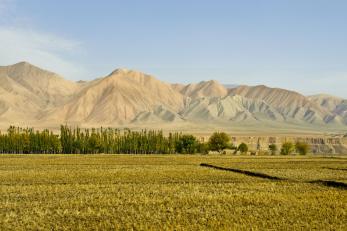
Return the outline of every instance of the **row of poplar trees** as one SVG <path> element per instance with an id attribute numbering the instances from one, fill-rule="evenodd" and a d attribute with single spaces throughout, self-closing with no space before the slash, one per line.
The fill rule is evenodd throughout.
<path id="1" fill-rule="evenodd" d="M 31 128 L 22 128 L 11 126 L 5 134 L 0 133 L 0 153 L 18 154 L 19 153 L 31 153 L 46 154 L 51 153 L 53 154 L 60 153 L 62 149 L 61 143 L 59 137 L 52 132 L 46 129 L 42 131 L 35 131 Z"/>
<path id="2" fill-rule="evenodd" d="M 195 137 L 178 133 L 171 133 L 167 136 L 164 136 L 162 131 L 149 131 L 145 130 L 139 131 L 122 130 L 110 128 L 88 129 L 73 128 L 62 125 L 60 131 L 60 135 L 55 134 L 47 129 L 42 131 L 35 131 L 30 128 L 21 128 L 11 126 L 6 133 L 0 133 L 0 153 L 7 153 L 11 154 L 19 153 L 56 154 L 56 153 L 75 154 L 117 153 L 132 154 L 160 154 L 183 153 L 194 153 L 198 151 L 198 142 Z"/>

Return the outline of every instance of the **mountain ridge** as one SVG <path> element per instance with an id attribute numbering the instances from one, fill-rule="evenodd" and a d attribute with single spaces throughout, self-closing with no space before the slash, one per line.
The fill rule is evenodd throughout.
<path id="1" fill-rule="evenodd" d="M 121 68 L 116 69 L 106 76 L 89 81 L 75 82 L 67 80 L 57 74 L 40 68 L 24 61 L 13 65 L 0 67 L 0 127 L 10 123 L 31 126 L 45 125 L 56 126 L 62 123 L 79 124 L 86 126 L 104 125 L 113 126 L 132 124 L 162 124 L 193 123 L 202 128 L 207 125 L 220 124 L 224 126 L 233 126 L 239 124 L 253 124 L 274 126 L 299 125 L 317 127 L 321 126 L 332 127 L 343 126 L 347 128 L 347 100 L 337 97 L 324 94 L 312 96 L 305 96 L 297 92 L 279 88 L 273 88 L 262 85 L 255 86 L 237 85 L 229 88 L 215 80 L 205 81 L 188 84 L 172 84 L 161 81 L 150 75 L 137 71 Z"/>

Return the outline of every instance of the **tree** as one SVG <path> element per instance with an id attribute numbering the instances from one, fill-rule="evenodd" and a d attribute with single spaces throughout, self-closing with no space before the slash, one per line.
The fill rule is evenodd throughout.
<path id="1" fill-rule="evenodd" d="M 197 152 L 198 146 L 198 141 L 197 141 L 195 136 L 191 135 L 183 135 L 177 140 L 176 145 L 176 150 L 178 153 L 185 154 L 193 154 Z"/>
<path id="2" fill-rule="evenodd" d="M 281 153 L 283 155 L 288 155 L 294 152 L 295 148 L 294 144 L 290 142 L 286 142 L 282 144 Z"/>
<path id="3" fill-rule="evenodd" d="M 300 154 L 301 155 L 306 155 L 309 151 L 310 147 L 307 143 L 298 141 L 295 145 L 296 152 Z"/>
<path id="4" fill-rule="evenodd" d="M 241 143 L 238 147 L 238 149 L 237 150 L 244 154 L 245 153 L 249 152 L 248 151 L 248 147 L 247 144 L 243 143 Z"/>
<path id="5" fill-rule="evenodd" d="M 0 153 L 35 153 L 39 154 L 58 153 L 63 153 L 67 154 L 74 153 L 92 154 L 103 153 L 143 154 L 153 154 L 186 153 L 206 152 L 206 143 L 200 143 L 193 135 L 183 135 L 179 133 L 172 133 L 165 137 L 162 131 L 149 130 L 133 131 L 126 129 L 122 132 L 120 130 L 111 128 L 97 128 L 88 129 L 72 128 L 65 125 L 61 125 L 60 135 L 55 134 L 51 131 L 47 129 L 40 131 L 35 131 L 31 128 L 23 128 L 11 126 L 6 133 L 0 133 Z"/>
<path id="6" fill-rule="evenodd" d="M 203 142 L 200 142 L 198 143 L 197 152 L 203 154 L 208 154 L 208 148 L 209 150 L 208 144 Z"/>
<path id="7" fill-rule="evenodd" d="M 272 155 L 275 155 L 277 153 L 278 149 L 277 145 L 275 144 L 270 144 L 269 146 L 269 150 L 270 150 Z"/>
<path id="8" fill-rule="evenodd" d="M 226 133 L 222 132 L 215 132 L 209 139 L 208 143 L 209 147 L 209 149 L 213 151 L 217 151 L 220 152 L 229 147 L 230 138 Z"/>

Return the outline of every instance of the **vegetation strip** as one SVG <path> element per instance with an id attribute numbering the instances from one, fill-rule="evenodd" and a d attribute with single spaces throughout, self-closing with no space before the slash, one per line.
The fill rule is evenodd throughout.
<path id="1" fill-rule="evenodd" d="M 204 163 L 201 163 L 200 166 L 205 167 L 221 170 L 229 171 L 244 174 L 250 176 L 262 178 L 266 179 L 277 180 L 287 180 L 287 179 L 269 175 L 262 173 L 253 172 L 245 170 L 236 169 L 230 168 L 221 167 L 208 164 Z"/>

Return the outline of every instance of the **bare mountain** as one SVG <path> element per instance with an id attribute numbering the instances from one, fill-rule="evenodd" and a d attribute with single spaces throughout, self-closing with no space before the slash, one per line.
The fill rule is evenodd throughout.
<path id="1" fill-rule="evenodd" d="M 162 105 L 171 110 L 176 111 L 183 109 L 184 105 L 184 97 L 172 88 L 171 85 L 160 81 L 149 75 L 134 71 L 123 69 L 118 69 L 106 77 L 92 82 L 84 87 L 74 98 L 64 105 L 49 111 L 43 120 L 70 122 L 75 122 L 99 124 L 128 123 L 134 119 L 138 113 L 145 111 L 152 111 L 154 107 Z"/>
<path id="2" fill-rule="evenodd" d="M 212 80 L 208 81 L 203 81 L 199 83 L 195 84 L 190 84 L 183 87 L 178 85 L 176 85 L 176 89 L 180 89 L 179 91 L 185 96 L 189 97 L 193 99 L 204 97 L 216 97 L 220 96 L 222 97 L 227 95 L 228 94 L 228 90 L 222 85 L 216 81 L 215 80 Z"/>
<path id="3" fill-rule="evenodd" d="M 31 92 L 19 84 L 14 80 L 5 75 L 0 77 L 0 120 L 3 122 L 11 123 L 15 122 L 19 120 L 34 120 L 37 113 L 40 109 L 44 107 L 44 104 L 41 99 Z"/>
<path id="4" fill-rule="evenodd" d="M 78 90 L 78 85 L 73 82 L 64 79 L 56 74 L 39 68 L 25 62 L 21 62 L 14 65 L 0 67 L 0 122 L 5 123 L 28 122 L 33 123 L 37 122 L 37 117 L 42 111 L 56 106 L 62 104 Z"/>
<path id="5" fill-rule="evenodd" d="M 283 121 L 283 116 L 274 108 L 267 104 L 263 101 L 259 100 L 255 100 L 246 98 L 239 95 L 233 95 L 235 96 L 215 97 L 209 97 L 199 98 L 192 101 L 186 108 L 182 113 L 184 117 L 192 120 L 203 121 L 219 120 L 220 121 L 232 121 L 255 120 L 270 120 Z"/>
<path id="6" fill-rule="evenodd" d="M 289 125 L 299 127 L 308 126 L 322 128 L 326 125 L 335 128 L 340 128 L 347 125 L 347 100 L 335 97 L 324 95 L 306 97 L 297 92 L 263 86 L 239 86 L 232 88 L 228 88 L 213 80 L 188 85 L 178 84 L 169 84 L 161 81 L 150 75 L 135 71 L 124 69 L 117 69 L 107 76 L 90 81 L 74 82 L 66 80 L 58 75 L 34 66 L 28 63 L 22 62 L 15 65 L 0 67 L 0 125 L 3 129 L 11 124 L 17 124 L 23 126 L 57 127 L 60 123 L 79 124 L 83 126 L 106 126 L 155 124 L 157 128 L 165 124 L 187 126 L 191 124 L 202 129 L 207 126 L 212 127 L 217 124 L 227 127 L 240 123 L 252 126 L 269 126 L 277 128 Z"/>
<path id="7" fill-rule="evenodd" d="M 341 116 L 346 124 L 347 124 L 347 100 L 342 98 L 329 95 L 325 94 L 321 94 L 317 95 L 309 96 L 308 99 L 326 109 L 335 115 L 337 115 Z"/>
<path id="8" fill-rule="evenodd" d="M 340 123 L 342 119 L 337 117 L 327 109 L 322 107 L 308 98 L 301 94 L 296 92 L 278 88 L 273 88 L 267 87 L 263 85 L 257 86 L 240 86 L 236 88 L 230 90 L 230 94 L 234 94 L 243 96 L 247 98 L 252 99 L 262 100 L 276 109 L 289 121 L 298 122 L 304 121 L 310 123 L 324 124 L 327 123 Z"/>
<path id="9" fill-rule="evenodd" d="M 79 85 L 74 82 L 66 80 L 60 76 L 56 74 L 42 69 L 32 65 L 26 62 L 21 62 L 10 66 L 6 66 L 0 67 L 0 76 L 5 77 L 5 76 L 10 78 L 18 84 L 29 91 L 42 99 L 43 103 L 47 106 L 55 106 L 63 103 L 68 97 L 72 95 L 79 89 Z"/>
<path id="10" fill-rule="evenodd" d="M 168 109 L 161 105 L 154 108 L 153 110 L 140 112 L 136 116 L 132 121 L 132 123 L 156 123 L 160 122 L 164 123 L 169 122 L 183 122 L 183 118 L 178 114 L 174 111 Z"/>

